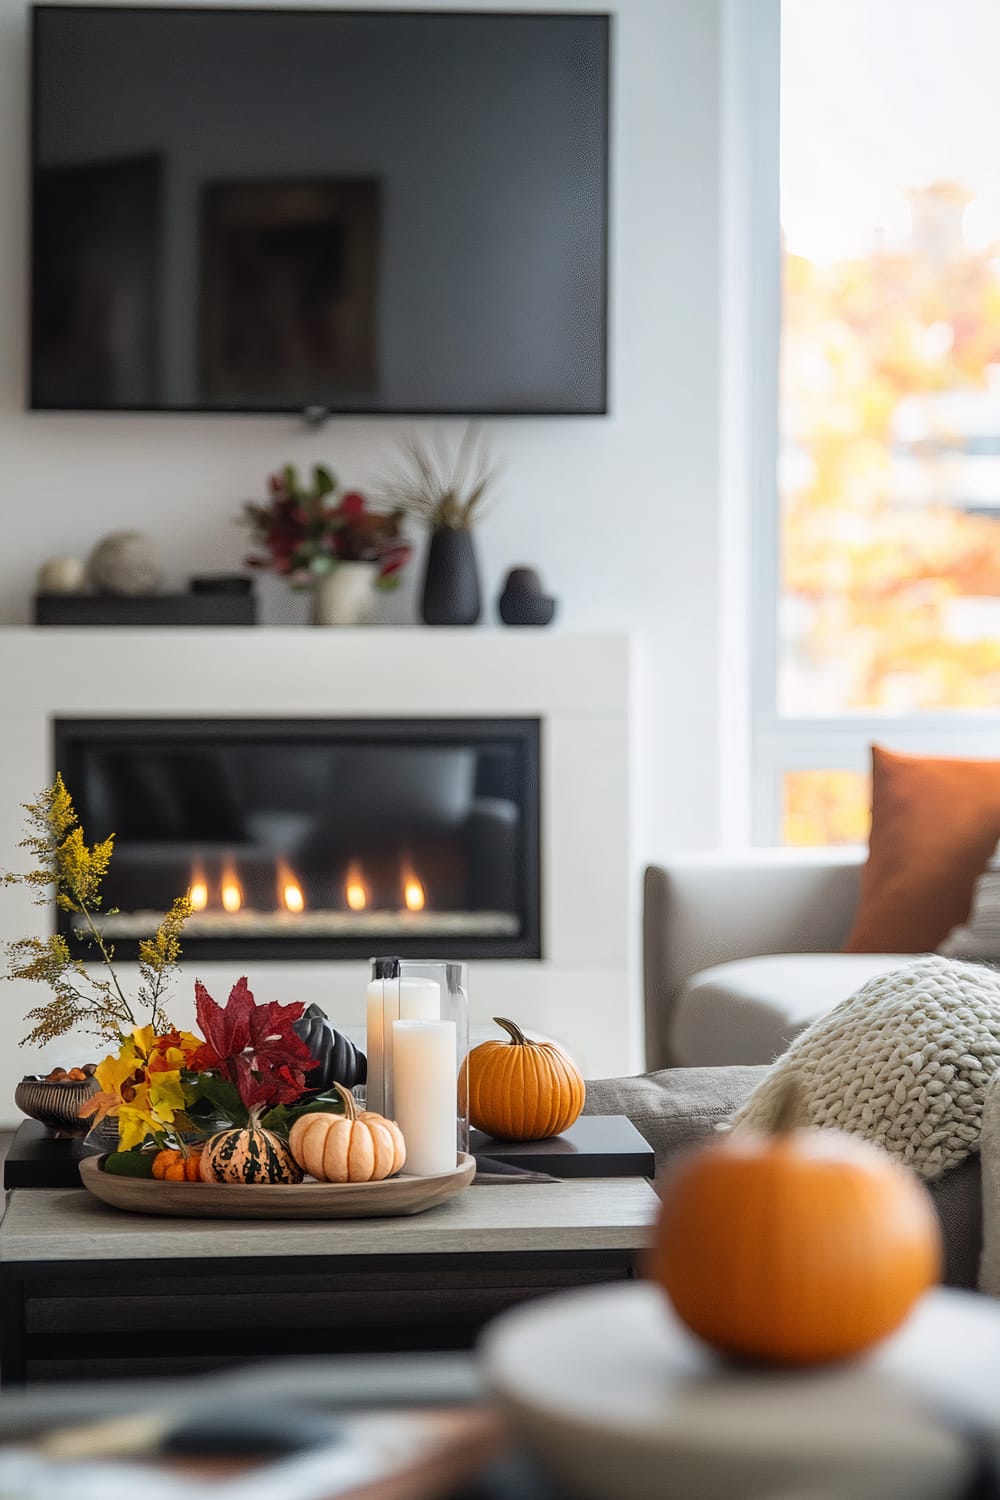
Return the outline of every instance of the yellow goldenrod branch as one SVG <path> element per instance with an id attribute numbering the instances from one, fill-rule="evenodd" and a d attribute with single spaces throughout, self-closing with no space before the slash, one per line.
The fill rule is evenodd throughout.
<path id="1" fill-rule="evenodd" d="M 97 945 L 122 1008 L 122 1018 L 133 1028 L 136 1024 L 135 1017 L 123 992 L 102 935 L 96 925 L 86 904 L 81 902 L 80 911 L 85 918 L 93 940 Z"/>

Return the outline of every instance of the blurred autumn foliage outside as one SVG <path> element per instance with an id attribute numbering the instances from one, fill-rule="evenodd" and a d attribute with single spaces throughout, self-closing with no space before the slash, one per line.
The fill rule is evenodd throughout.
<path id="1" fill-rule="evenodd" d="M 963 237 L 963 213 L 972 196 L 959 183 L 945 182 L 911 193 L 911 243 L 825 264 L 785 254 L 779 481 L 781 511 L 780 710 L 792 717 L 846 716 L 861 710 L 910 715 L 926 710 L 970 711 L 1000 708 L 1000 243 L 973 249 Z M 785 842 L 821 843 L 863 840 L 867 832 L 867 777 L 848 771 L 801 771 L 785 777 Z"/>
<path id="2" fill-rule="evenodd" d="M 870 776 L 866 773 L 841 770 L 803 770 L 786 772 L 783 777 L 782 843 L 803 846 L 866 843 L 870 826 Z"/>

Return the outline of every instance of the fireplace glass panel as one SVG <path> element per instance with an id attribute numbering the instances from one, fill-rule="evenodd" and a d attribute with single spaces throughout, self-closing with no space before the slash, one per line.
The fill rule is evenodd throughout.
<path id="1" fill-rule="evenodd" d="M 186 926 L 183 948 L 188 956 L 354 958 L 389 948 L 416 954 L 445 951 L 457 957 L 540 958 L 538 770 L 538 720 L 330 721 L 58 721 L 55 725 L 55 761 L 70 789 L 89 842 L 115 834 L 115 850 L 105 888 L 105 906 L 119 908 L 103 925 L 123 959 L 134 955 L 176 895 L 188 891 L 195 909 Z"/>

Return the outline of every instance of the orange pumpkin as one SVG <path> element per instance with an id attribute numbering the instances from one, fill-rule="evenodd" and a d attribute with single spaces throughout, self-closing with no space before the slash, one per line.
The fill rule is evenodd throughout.
<path id="1" fill-rule="evenodd" d="M 200 1165 L 201 1147 L 185 1151 L 175 1148 L 165 1148 L 157 1152 L 152 1161 L 152 1177 L 159 1180 L 180 1181 L 200 1181 Z"/>
<path id="2" fill-rule="evenodd" d="M 922 1293 L 939 1279 L 941 1263 L 940 1229 L 930 1197 L 920 1180 L 878 1146 L 838 1131 L 795 1129 L 796 1089 L 784 1097 L 773 1134 L 734 1133 L 688 1149 L 661 1188 L 662 1203 L 648 1272 L 667 1292 L 679 1317 L 693 1332 L 726 1353 L 784 1363 L 805 1364 L 833 1360 L 858 1353 L 897 1329 Z"/>
<path id="3" fill-rule="evenodd" d="M 320 1181 L 335 1183 L 377 1181 L 393 1175 L 404 1165 L 406 1156 L 404 1139 L 397 1123 L 374 1112 L 358 1112 L 353 1095 L 338 1082 L 334 1086 L 344 1105 L 344 1115 L 316 1112 L 300 1116 L 294 1123 L 289 1134 L 289 1147 L 295 1160 L 304 1171 Z"/>
<path id="4" fill-rule="evenodd" d="M 579 1069 L 556 1044 L 529 1040 L 514 1022 L 495 1016 L 495 1022 L 509 1033 L 510 1041 L 487 1041 L 472 1049 L 460 1077 L 460 1092 L 468 1079 L 469 1117 L 472 1124 L 492 1136 L 510 1140 L 536 1140 L 551 1137 L 567 1129 L 579 1116 L 585 1103 L 585 1084 Z"/>

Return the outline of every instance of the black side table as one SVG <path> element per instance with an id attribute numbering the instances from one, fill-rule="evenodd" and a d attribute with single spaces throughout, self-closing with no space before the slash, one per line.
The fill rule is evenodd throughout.
<path id="1" fill-rule="evenodd" d="M 493 1138 L 476 1129 L 471 1130 L 470 1149 L 473 1155 L 563 1179 L 576 1178 L 643 1177 L 652 1179 L 655 1171 L 654 1150 L 625 1115 L 584 1115 L 560 1135 L 539 1141 L 514 1142 Z"/>
<path id="2" fill-rule="evenodd" d="M 565 1133 L 547 1140 L 528 1142 L 499 1141 L 473 1129 L 470 1144 L 472 1154 L 559 1178 L 608 1177 L 654 1177 L 654 1151 L 626 1116 L 581 1116 Z M 78 1161 L 99 1151 L 81 1139 L 56 1137 L 37 1121 L 27 1119 L 17 1128 L 5 1159 L 3 1185 L 6 1189 L 79 1187 Z"/>
<path id="3" fill-rule="evenodd" d="M 16 1130 L 4 1160 L 3 1185 L 5 1189 L 39 1188 L 44 1189 L 80 1187 L 78 1164 L 80 1160 L 97 1153 L 97 1149 L 86 1144 L 82 1138 L 58 1137 L 34 1119 L 25 1119 Z"/>

